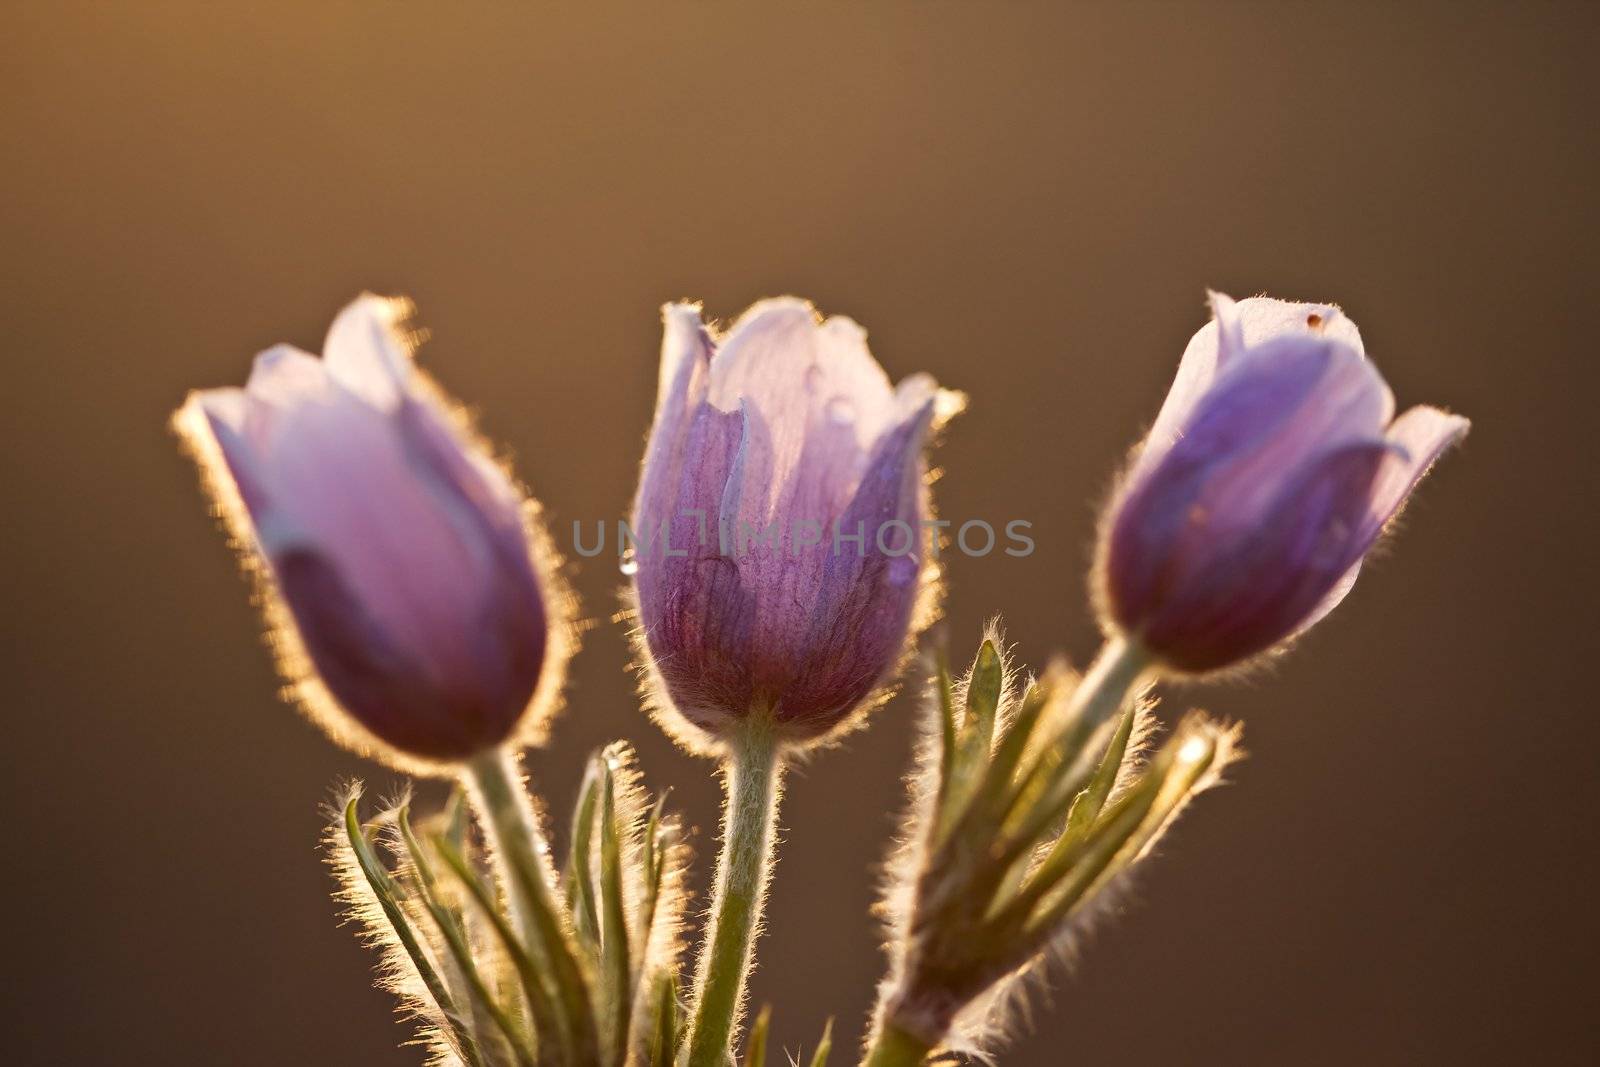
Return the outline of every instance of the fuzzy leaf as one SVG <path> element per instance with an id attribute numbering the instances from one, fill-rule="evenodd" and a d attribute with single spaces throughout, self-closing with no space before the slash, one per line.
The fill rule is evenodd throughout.
<path id="1" fill-rule="evenodd" d="M 423 900 L 426 907 L 436 904 L 447 912 L 449 921 L 466 937 L 465 919 L 457 908 L 437 899 L 436 890 L 438 884 L 430 861 L 412 828 L 409 806 L 403 804 L 395 813 L 394 821 L 407 866 L 402 868 L 418 897 Z M 495 1020 L 483 1007 L 474 993 L 468 976 L 458 968 L 444 968 L 444 977 L 455 999 L 471 1007 L 471 1025 L 474 1032 L 481 1035 L 491 1031 Z M 500 983 L 491 979 L 487 984 L 497 988 Z M 494 1046 L 493 1039 L 483 1042 L 488 1046 Z"/>
<path id="2" fill-rule="evenodd" d="M 1004 684 L 1003 663 L 993 642 L 984 640 L 966 678 L 966 700 L 958 728 L 946 728 L 946 738 L 954 734 L 946 788 L 942 787 L 936 840 L 943 840 L 958 822 L 979 791 L 991 762 L 996 719 Z M 953 687 L 942 668 L 937 684 L 946 724 L 954 722 Z"/>
<path id="3" fill-rule="evenodd" d="M 457 968 L 467 981 L 476 1009 L 490 1018 L 520 1067 L 534 1067 L 535 1056 L 527 1035 L 520 1032 L 514 1020 L 501 1004 L 477 965 L 464 927 L 456 914 L 440 903 L 429 888 L 423 888 L 423 903 L 448 948 Z"/>
<path id="4" fill-rule="evenodd" d="M 603 753 L 599 758 L 601 765 L 601 799 L 599 820 L 601 832 L 601 874 L 598 903 L 601 914 L 601 985 L 609 1018 L 610 1046 L 620 1058 L 628 1047 L 628 1030 L 630 1019 L 632 974 L 624 895 L 621 842 L 628 829 L 619 825 L 615 778 L 610 755 Z"/>
<path id="5" fill-rule="evenodd" d="M 567 904 L 576 932 L 581 940 L 591 947 L 599 945 L 599 926 L 591 862 L 593 831 L 600 776 L 599 765 L 600 757 L 598 752 L 589 758 L 572 821 L 570 850 L 565 874 Z"/>
<path id="6" fill-rule="evenodd" d="M 1203 720 L 1192 718 L 1163 745 L 1144 774 L 1098 820 L 1070 862 L 1059 865 L 1060 871 L 1071 871 L 1038 896 L 1045 901 L 1028 925 L 1044 927 L 1063 919 L 1079 902 L 1141 857 L 1189 799 L 1215 778 L 1215 772 L 1228 760 L 1234 734 L 1220 731 Z"/>
<path id="7" fill-rule="evenodd" d="M 1137 703 L 1130 703 L 1123 711 L 1094 775 L 1089 784 L 1074 802 L 1068 816 L 1064 839 L 1085 833 L 1099 815 L 1112 791 L 1122 765 L 1138 712 Z"/>
<path id="8" fill-rule="evenodd" d="M 470 819 L 470 812 L 465 791 L 458 785 L 451 791 L 441 815 L 442 836 L 458 854 L 466 855 L 466 840 Z"/>
<path id="9" fill-rule="evenodd" d="M 667 797 L 664 792 L 651 807 L 644 830 L 641 850 L 643 858 L 644 882 L 639 909 L 638 925 L 641 943 L 648 948 L 656 914 L 657 906 L 667 868 L 667 849 L 670 844 L 663 819 L 664 808 Z M 642 954 L 636 964 L 643 964 Z M 635 969 L 637 979 L 638 965 Z"/>
<path id="10" fill-rule="evenodd" d="M 743 1067 L 765 1067 L 766 1049 L 771 1017 L 771 1005 L 763 1005 L 757 1016 L 751 1031 Z"/>
<path id="11" fill-rule="evenodd" d="M 464 887 L 482 915 L 487 919 L 517 973 L 540 1046 L 552 1062 L 572 1062 L 572 1039 L 558 1012 L 556 998 L 548 984 L 549 978 L 543 973 L 497 906 L 492 892 L 475 873 L 466 859 L 444 837 L 434 838 L 434 846 L 447 866 Z"/>
<path id="12" fill-rule="evenodd" d="M 539 972 L 547 975 L 577 1064 L 598 1062 L 600 1042 L 589 980 L 551 882 L 552 877 L 530 838 L 501 834 L 497 839 L 509 877 L 508 893 L 514 895 L 530 924 L 537 943 L 526 946 L 539 964 Z M 503 805 L 513 802 L 502 796 L 489 803 Z"/>
<path id="13" fill-rule="evenodd" d="M 959 724 L 957 720 L 953 691 L 953 686 L 945 653 L 942 647 L 935 650 L 935 686 L 939 709 L 941 730 L 940 767 L 937 807 L 942 821 L 949 804 L 949 796 L 955 765 Z"/>
<path id="14" fill-rule="evenodd" d="M 986 639 L 981 646 L 968 676 L 965 715 L 962 727 L 970 732 L 986 751 L 992 743 L 997 713 L 1004 684 L 1003 664 L 997 648 L 992 641 Z"/>
<path id="15" fill-rule="evenodd" d="M 649 1067 L 672 1067 L 680 1032 L 680 1016 L 677 998 L 677 981 L 675 975 L 664 972 L 657 980 L 653 991 L 652 1030 L 647 1050 Z"/>
<path id="16" fill-rule="evenodd" d="M 442 1016 L 447 1022 L 452 1045 L 470 1067 L 481 1067 L 483 1059 L 474 1037 L 464 1023 L 456 1005 L 400 905 L 397 887 L 366 837 L 357 813 L 358 796 L 352 796 L 344 810 L 344 824 L 347 840 L 370 889 Z"/>
<path id="17" fill-rule="evenodd" d="M 825 1067 L 831 1052 L 833 1019 L 830 1017 L 826 1022 L 817 1047 L 810 1060 L 810 1067 Z"/>

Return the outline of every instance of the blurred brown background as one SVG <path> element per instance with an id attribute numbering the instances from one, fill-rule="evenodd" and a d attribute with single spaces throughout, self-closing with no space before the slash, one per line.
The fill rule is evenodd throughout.
<path id="1" fill-rule="evenodd" d="M 434 336 L 423 362 L 480 414 L 554 515 L 557 534 L 626 509 L 651 405 L 661 302 L 690 296 L 725 318 L 762 295 L 794 291 L 865 322 L 891 375 L 927 369 L 973 398 L 940 454 L 944 514 L 1035 523 L 1036 555 L 957 561 L 946 626 L 961 647 L 998 611 L 1027 663 L 1094 649 L 1083 578 L 1096 496 L 1163 393 L 1184 341 L 1204 320 L 1203 287 L 1343 302 L 1403 403 L 1431 400 L 1475 417 L 1473 437 L 1427 484 L 1392 558 L 1372 567 L 1349 602 L 1269 678 L 1175 696 L 1247 719 L 1251 760 L 1192 814 L 1005 1063 L 1595 1063 L 1594 702 L 1578 674 L 1593 656 L 1593 494 L 1597 9 L 1549 4 L 1151 6 L 889 2 L 649 6 L 339 4 L 224 12 L 221 5 L 12 5 L 0 47 L 0 315 L 6 364 L 4 729 L 6 1062 L 27 1064 L 416 1065 L 349 929 L 337 929 L 317 851 L 318 805 L 339 777 L 394 778 L 334 749 L 276 698 L 241 580 L 163 423 L 189 387 L 241 382 L 254 351 L 284 339 L 315 350 L 335 309 L 363 288 L 412 294 Z M 777 1002 L 776 1039 L 793 1050 L 836 1013 L 848 1053 L 882 966 L 867 908 L 907 762 L 911 706 L 900 698 L 864 733 L 795 776 L 755 998 Z M 567 807 L 583 752 L 625 734 L 698 826 L 699 876 L 709 869 L 717 794 L 706 765 L 675 752 L 637 712 L 618 626 L 615 563 L 589 560 L 575 578 L 594 629 L 575 665 L 570 710 L 532 767 L 554 807 Z"/>

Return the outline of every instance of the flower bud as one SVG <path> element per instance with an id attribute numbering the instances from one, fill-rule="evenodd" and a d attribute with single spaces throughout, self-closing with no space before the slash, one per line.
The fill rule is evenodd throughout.
<path id="1" fill-rule="evenodd" d="M 643 651 L 669 731 L 691 745 L 700 745 L 756 711 L 771 715 L 785 743 L 805 742 L 828 734 L 863 706 L 893 671 L 913 632 L 932 610 L 925 520 L 929 517 L 924 450 L 931 430 L 959 406 L 959 395 L 940 390 L 927 375 L 913 375 L 894 388 L 867 348 L 864 330 L 845 317 L 820 320 L 809 304 L 791 298 L 759 302 L 719 341 L 702 322 L 696 305 L 667 306 L 657 407 L 634 508 L 633 529 L 638 541 L 633 569 Z"/>
<path id="2" fill-rule="evenodd" d="M 1189 342 L 1169 397 L 1111 504 L 1100 539 L 1097 564 L 1099 595 L 1105 620 L 1175 671 L 1204 672 L 1229 666 L 1281 643 L 1319 620 L 1348 593 L 1365 555 L 1437 457 L 1467 432 L 1468 420 L 1431 407 L 1416 407 L 1393 419 L 1393 395 L 1364 352 L 1357 328 L 1334 307 L 1255 298 L 1237 303 L 1213 293 L 1214 319 Z"/>
<path id="3" fill-rule="evenodd" d="M 524 498 L 413 366 L 408 337 L 399 330 L 410 305 L 366 294 L 343 310 L 329 329 L 322 360 L 283 344 L 258 355 L 246 387 L 194 391 L 174 419 L 248 564 L 262 577 L 280 663 L 306 708 L 340 741 L 409 768 L 465 759 L 541 725 L 527 710 L 557 689 L 565 654 L 558 600 L 547 597 L 549 579 L 536 564 Z"/>

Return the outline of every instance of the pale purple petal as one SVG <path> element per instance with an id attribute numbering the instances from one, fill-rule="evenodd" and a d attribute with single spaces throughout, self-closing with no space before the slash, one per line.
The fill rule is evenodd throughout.
<path id="1" fill-rule="evenodd" d="M 707 402 L 700 403 L 683 434 L 681 473 L 674 484 L 664 484 L 660 492 L 641 493 L 632 524 L 640 541 L 634 578 L 641 626 L 656 667 L 668 687 L 678 712 L 704 729 L 749 710 L 753 695 L 747 666 L 755 603 L 741 584 L 737 563 L 721 551 L 720 507 L 743 433 L 743 414 L 722 412 Z"/>
<path id="2" fill-rule="evenodd" d="M 1465 431 L 1466 422 L 1430 408 L 1415 409 L 1393 422 L 1393 395 L 1365 354 L 1357 328 L 1332 307 L 1258 299 L 1235 302 L 1213 294 L 1216 317 L 1191 343 L 1166 408 L 1115 502 L 1099 557 L 1104 599 L 1113 623 L 1133 636 L 1173 669 L 1211 671 L 1268 649 L 1322 618 L 1349 591 L 1375 538 L 1435 457 Z"/>
<path id="3" fill-rule="evenodd" d="M 1198 672 L 1220 668 L 1271 647 L 1295 632 L 1301 621 L 1338 585 L 1361 550 L 1356 539 L 1375 476 L 1393 446 L 1383 442 L 1347 443 L 1319 458 L 1286 485 L 1254 531 L 1225 551 L 1190 557 L 1171 579 L 1171 585 L 1158 610 L 1146 622 L 1142 636 L 1172 667 Z"/>
<path id="4" fill-rule="evenodd" d="M 1332 305 L 1289 302 L 1263 297 L 1234 301 L 1224 294 L 1209 293 L 1215 317 L 1197 332 L 1186 347 L 1172 386 L 1141 451 L 1139 465 L 1152 465 L 1177 440 L 1195 404 L 1216 382 L 1235 354 L 1282 336 L 1313 334 L 1341 342 L 1364 355 L 1359 330 Z"/>
<path id="5" fill-rule="evenodd" d="M 442 500 L 455 509 L 486 522 L 495 535 L 507 539 L 515 549 L 514 556 L 527 557 L 523 498 L 504 471 L 495 461 L 472 445 L 458 425 L 430 399 L 407 396 L 393 414 L 401 444 L 418 475 L 440 492 Z"/>
<path id="6" fill-rule="evenodd" d="M 818 555 L 817 587 L 804 628 L 795 634 L 802 652 L 796 659 L 797 668 L 776 711 L 781 722 L 824 729 L 870 695 L 899 657 L 916 603 L 927 538 L 920 521 L 927 515 L 923 452 L 935 417 L 936 400 L 929 396 L 920 408 L 881 437 L 858 491 L 838 521 L 838 542 L 830 528 L 828 550 Z M 859 533 L 865 537 L 859 549 L 842 538 Z"/>
<path id="7" fill-rule="evenodd" d="M 210 471 L 212 477 L 226 475 L 234 485 L 242 502 L 254 521 L 259 523 L 269 503 L 265 471 L 259 457 L 259 433 L 252 435 L 252 427 L 260 427 L 261 415 L 251 411 L 260 404 L 240 388 L 221 388 L 192 392 L 180 420 L 180 428 L 191 439 L 204 432 L 215 445 L 226 468 L 226 472 Z M 196 449 L 204 449 L 204 444 L 195 440 Z M 209 462 L 211 457 L 203 457 L 202 462 Z"/>
<path id="8" fill-rule="evenodd" d="M 655 412 L 656 419 L 686 417 L 704 397 L 709 379 L 709 365 L 716 348 L 714 340 L 703 322 L 698 304 L 676 303 L 663 306 L 663 341 L 660 356 L 658 391 Z M 673 421 L 664 426 L 674 438 L 680 423 Z"/>
<path id="9" fill-rule="evenodd" d="M 245 389 L 253 399 L 272 407 L 288 407 L 307 399 L 325 398 L 333 387 L 323 361 L 292 346 L 280 344 L 261 352 L 255 357 Z"/>
<path id="10" fill-rule="evenodd" d="M 405 394 L 413 367 L 409 343 L 401 336 L 398 326 L 412 313 L 409 302 L 381 297 L 368 293 L 347 305 L 334 320 L 325 339 L 323 357 L 329 374 L 343 387 L 379 409 L 393 410 Z"/>
<path id="11" fill-rule="evenodd" d="M 1207 296 L 1213 312 L 1213 320 L 1217 333 L 1214 366 L 1216 374 L 1225 371 L 1232 360 L 1244 352 L 1247 348 L 1242 313 L 1236 302 L 1226 294 L 1210 291 Z"/>
<path id="12" fill-rule="evenodd" d="M 930 378 L 914 377 L 895 390 L 866 347 L 864 330 L 846 318 L 820 320 L 808 303 L 788 298 L 761 302 L 745 314 L 705 362 L 709 341 L 695 312 L 668 315 L 656 419 L 635 504 L 635 528 L 652 550 L 640 553 L 634 578 L 646 646 L 673 706 L 686 720 L 717 735 L 728 720 L 743 718 L 758 704 L 771 704 L 796 737 L 819 734 L 852 710 L 898 656 L 918 586 L 916 558 L 891 571 L 908 591 L 888 590 L 889 562 L 877 552 L 844 561 L 848 574 L 833 560 L 832 534 L 836 521 L 871 504 L 882 510 L 885 469 L 893 466 L 897 486 L 910 466 L 916 491 L 893 493 L 892 504 L 915 516 L 920 502 L 921 447 L 938 392 Z M 843 655 L 828 651 L 848 633 L 862 634 Z M 658 530 L 665 522 L 673 552 L 660 551 Z M 884 631 L 862 632 L 869 619 Z M 696 538 L 702 520 L 709 544 Z"/>
<path id="13" fill-rule="evenodd" d="M 1406 411 L 1390 425 L 1386 438 L 1400 450 L 1382 468 L 1374 486 L 1370 511 L 1362 531 L 1369 544 L 1401 509 L 1412 491 L 1442 454 L 1465 436 L 1471 426 L 1468 419 L 1429 406 L 1416 406 Z"/>
<path id="14" fill-rule="evenodd" d="M 1300 621 L 1288 637 L 1296 637 L 1319 622 L 1336 608 L 1350 592 L 1358 580 L 1364 560 L 1358 559 L 1323 597 L 1304 619 Z"/>
<path id="15" fill-rule="evenodd" d="M 1419 406 L 1408 410 L 1390 425 L 1386 439 L 1393 445 L 1374 482 L 1368 510 L 1359 526 L 1355 541 L 1363 557 L 1371 548 L 1386 526 L 1402 507 L 1412 491 L 1438 458 L 1465 435 L 1470 425 L 1469 420 L 1426 406 Z M 1297 627 L 1297 633 L 1308 629 L 1327 615 L 1349 594 L 1361 572 L 1362 560 L 1358 558 L 1334 587 Z"/>
<path id="16" fill-rule="evenodd" d="M 709 364 L 715 349 L 713 339 L 703 323 L 697 305 L 679 303 L 663 307 L 664 328 L 654 426 L 649 439 L 633 510 L 634 535 L 646 540 L 646 554 L 650 553 L 649 538 L 660 536 L 663 522 L 668 522 L 680 505 L 686 463 L 697 454 L 690 446 L 705 429 L 696 429 L 696 420 L 702 418 L 709 378 Z M 714 511 L 704 514 L 703 523 L 715 523 Z M 721 487 L 718 483 L 716 499 L 720 501 Z"/>
<path id="17" fill-rule="evenodd" d="M 231 515 L 266 561 L 318 676 L 339 707 L 370 732 L 406 754 L 439 760 L 463 758 L 506 740 L 527 708 L 543 669 L 550 625 L 522 519 L 522 498 L 507 476 L 453 422 L 432 393 L 412 389 L 409 350 L 397 327 L 409 307 L 399 302 L 364 296 L 342 312 L 329 332 L 327 357 L 321 360 L 285 345 L 257 356 L 246 388 L 194 394 L 177 420 L 180 430 L 197 442 L 196 454 L 216 478 L 232 478 L 248 516 Z"/>
<path id="18" fill-rule="evenodd" d="M 761 527 L 788 505 L 796 491 L 843 502 L 859 475 L 867 450 L 892 413 L 893 393 L 886 376 L 867 351 L 864 332 L 849 319 L 833 318 L 821 323 L 807 302 L 786 298 L 761 302 L 740 318 L 712 359 L 709 398 L 723 412 L 746 406 L 758 414 L 762 433 L 746 445 L 752 451 L 742 465 L 742 483 L 736 487 L 739 519 Z"/>
<path id="19" fill-rule="evenodd" d="M 249 405 L 247 395 L 244 390 L 235 386 L 196 391 L 191 394 L 190 401 L 196 404 L 214 431 L 221 430 L 241 436 L 245 431 Z"/>
<path id="20" fill-rule="evenodd" d="M 1219 544 L 1246 534 L 1278 491 L 1285 468 L 1274 469 L 1278 440 L 1291 433 L 1303 409 L 1315 402 L 1316 390 L 1339 358 L 1327 343 L 1289 343 L 1283 352 L 1248 353 L 1198 403 L 1181 438 L 1154 466 L 1136 466 L 1120 495 L 1109 540 L 1106 573 L 1121 622 L 1128 624 L 1156 608 L 1161 591 L 1173 585 L 1173 571 L 1186 566 L 1186 559 L 1215 552 Z M 1242 499 L 1244 489 L 1255 492 L 1255 499 Z M 1242 489 L 1229 495 L 1233 484 Z"/>
<path id="21" fill-rule="evenodd" d="M 1304 335 L 1284 335 L 1245 352 L 1201 404 L 1199 409 L 1208 417 L 1214 404 L 1233 394 L 1230 383 L 1267 381 L 1289 365 L 1320 366 L 1318 378 L 1301 402 L 1282 412 L 1285 417 L 1273 422 L 1274 431 L 1255 448 L 1234 446 L 1228 462 L 1215 470 L 1196 503 L 1209 515 L 1213 530 L 1230 531 L 1251 527 L 1269 504 L 1284 473 L 1294 471 L 1312 458 L 1350 442 L 1370 441 L 1381 437 L 1394 409 L 1392 394 L 1372 363 L 1347 346 Z M 1228 413 L 1229 418 L 1270 421 L 1273 413 L 1240 408 Z"/>

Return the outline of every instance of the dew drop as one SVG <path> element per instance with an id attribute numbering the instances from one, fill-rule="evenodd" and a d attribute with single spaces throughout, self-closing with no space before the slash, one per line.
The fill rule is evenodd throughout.
<path id="1" fill-rule="evenodd" d="M 619 566 L 620 572 L 625 576 L 633 576 L 639 571 L 639 565 L 633 549 L 628 549 L 622 557 Z"/>

